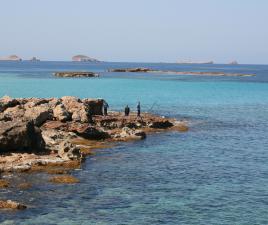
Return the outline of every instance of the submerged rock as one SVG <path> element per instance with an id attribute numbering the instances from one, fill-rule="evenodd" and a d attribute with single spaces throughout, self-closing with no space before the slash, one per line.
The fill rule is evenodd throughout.
<path id="1" fill-rule="evenodd" d="M 58 184 L 70 184 L 79 183 L 79 180 L 76 178 L 72 176 L 68 175 L 64 175 L 62 176 L 57 176 L 50 179 L 50 182 Z"/>
<path id="2" fill-rule="evenodd" d="M 9 182 L 7 180 L 1 179 L 0 180 L 0 188 L 8 188 L 9 186 Z"/>

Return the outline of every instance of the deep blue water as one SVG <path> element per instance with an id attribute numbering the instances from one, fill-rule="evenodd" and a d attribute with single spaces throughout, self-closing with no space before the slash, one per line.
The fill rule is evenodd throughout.
<path id="1" fill-rule="evenodd" d="M 180 119 L 187 119 L 190 123 L 190 131 L 186 133 L 169 132 L 150 135 L 146 140 L 129 143 L 122 143 L 112 148 L 101 150 L 94 156 L 87 159 L 81 170 L 77 170 L 72 173 L 82 182 L 77 185 L 56 185 L 47 183 L 48 174 L 18 175 L 17 179 L 34 182 L 33 188 L 23 191 L 15 189 L 0 190 L 0 199 L 7 198 L 22 201 L 31 207 L 25 211 L 19 212 L 0 211 L 0 222 L 7 224 L 103 224 L 107 225 L 130 224 L 136 225 L 159 224 L 268 224 L 268 70 L 268 66 L 262 65 L 179 65 L 173 64 L 107 63 L 32 62 L 0 62 L 0 96 L 7 95 L 14 97 L 44 97 L 70 95 L 81 97 L 98 97 L 107 99 L 112 110 L 121 110 L 127 103 L 133 108 L 137 101 L 141 101 L 144 110 L 150 110 L 155 113 Z M 256 77 L 222 77 L 163 75 L 111 73 L 105 72 L 109 68 L 138 66 L 149 67 L 162 70 L 195 71 L 218 71 L 242 73 L 255 73 Z M 54 78 L 51 73 L 62 70 L 89 70 L 101 73 L 101 78 L 85 79 L 66 79 Z"/>

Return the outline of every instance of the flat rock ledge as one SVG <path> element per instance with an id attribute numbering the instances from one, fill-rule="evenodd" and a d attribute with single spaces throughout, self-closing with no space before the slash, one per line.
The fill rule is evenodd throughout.
<path id="1" fill-rule="evenodd" d="M 216 71 L 181 71 L 163 70 L 159 70 L 147 68 L 141 68 L 137 67 L 139 68 L 125 68 L 109 69 L 108 72 L 127 73 L 125 72 L 132 73 L 158 73 L 170 75 L 187 75 L 206 76 L 227 76 L 240 77 L 255 76 L 255 74 L 251 74 L 233 73 L 228 73 Z"/>
<path id="2" fill-rule="evenodd" d="M 69 71 L 65 71 L 63 72 L 56 72 L 55 71 L 54 76 L 59 77 L 66 78 L 70 77 L 68 78 L 76 78 L 87 77 L 85 78 L 94 77 L 99 77 L 99 74 L 92 72 L 85 72 L 75 71 L 67 72 Z"/>
<path id="3" fill-rule="evenodd" d="M 81 162 L 85 155 L 90 154 L 92 149 L 99 148 L 102 144 L 123 141 L 140 140 L 146 138 L 146 134 L 152 132 L 172 129 L 183 132 L 188 130 L 186 123 L 146 113 L 142 114 L 142 117 L 136 117 L 135 113 L 127 117 L 117 112 L 112 112 L 107 116 L 102 116 L 103 103 L 104 99 L 82 99 L 70 96 L 66 96 L 61 98 L 13 98 L 6 96 L 0 99 L 0 172 L 26 172 L 43 166 L 60 165 L 71 162 Z"/>

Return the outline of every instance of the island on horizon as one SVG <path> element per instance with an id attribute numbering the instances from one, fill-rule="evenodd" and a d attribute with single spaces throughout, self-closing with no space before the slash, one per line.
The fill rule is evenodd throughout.
<path id="1" fill-rule="evenodd" d="M 89 57 L 85 55 L 76 55 L 72 57 L 72 61 L 75 62 L 98 62 L 100 61 L 94 58 L 90 57 Z"/>

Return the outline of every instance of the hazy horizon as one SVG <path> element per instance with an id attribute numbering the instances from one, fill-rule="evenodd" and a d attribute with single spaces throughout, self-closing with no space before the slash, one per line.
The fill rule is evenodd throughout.
<path id="1" fill-rule="evenodd" d="M 42 60 L 57 61 L 70 61 L 73 55 L 81 54 L 96 58 L 102 61 L 121 62 L 175 62 L 179 60 L 207 61 L 212 60 L 216 63 L 228 63 L 235 60 L 242 64 L 268 64 L 268 51 L 267 47 L 268 33 L 265 27 L 268 16 L 266 12 L 268 8 L 268 1 L 260 0 L 256 3 L 249 0 L 244 0 L 217 2 L 212 0 L 194 1 L 171 0 L 167 1 L 161 0 L 134 1 L 126 0 L 116 0 L 109 2 L 102 0 L 97 1 L 87 0 L 60 0 L 56 1 L 48 0 L 43 2 L 31 0 L 22 1 L 18 0 L 10 0 L 6 2 L 2 2 L 0 10 L 0 24 L 1 28 L 0 43 L 0 57 L 15 54 L 24 59 L 28 59 L 35 56 Z"/>

